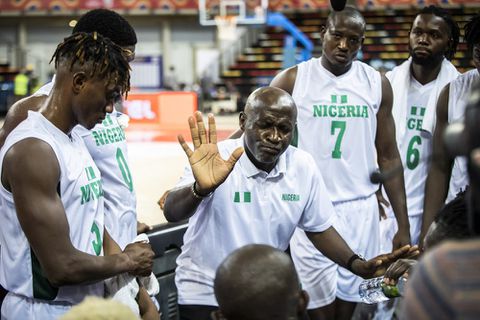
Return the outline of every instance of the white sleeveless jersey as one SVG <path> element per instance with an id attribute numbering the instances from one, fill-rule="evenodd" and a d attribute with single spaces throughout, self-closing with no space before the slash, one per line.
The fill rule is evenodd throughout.
<path id="1" fill-rule="evenodd" d="M 457 121 L 463 121 L 465 110 L 470 94 L 471 89 L 473 85 L 480 77 L 477 69 L 473 69 L 461 75 L 455 80 L 450 83 L 449 99 L 448 106 L 448 124 Z M 467 168 L 467 162 L 465 157 L 456 157 L 454 163 L 451 174 L 448 194 L 446 202 L 453 200 L 458 192 L 465 189 L 465 186 L 469 184 Z"/>
<path id="2" fill-rule="evenodd" d="M 435 80 L 425 85 L 423 85 L 411 77 L 408 92 L 407 101 L 406 124 L 405 133 L 399 147 L 399 151 L 404 171 L 404 176 L 408 215 L 411 216 L 421 215 L 423 211 L 425 189 L 425 185 L 429 167 L 429 158 L 431 153 L 432 143 L 432 136 L 428 133 L 422 130 L 422 125 L 430 95 L 435 93 Z"/>
<path id="3" fill-rule="evenodd" d="M 135 239 L 137 230 L 136 201 L 132 177 L 128 164 L 128 153 L 125 133 L 118 121 L 118 117 L 122 114 L 115 110 L 111 113 L 106 115 L 105 120 L 90 130 L 88 130 L 78 124 L 74 129 L 84 140 L 87 147 L 93 159 L 101 172 L 103 181 L 105 204 L 105 222 L 107 229 L 112 237 L 119 245 L 123 249 L 131 242 Z"/>
<path id="4" fill-rule="evenodd" d="M 136 238 L 137 217 L 136 212 L 136 196 L 134 191 L 131 173 L 128 164 L 128 157 L 127 144 L 124 130 L 120 126 L 117 119 L 122 114 L 115 110 L 110 114 L 106 114 L 106 118 L 101 124 L 97 124 L 92 130 L 88 130 L 78 124 L 74 129 L 84 140 L 90 153 L 102 175 L 104 195 L 105 195 L 105 212 L 106 216 L 105 224 L 109 233 L 122 249 Z M 38 90 L 34 95 L 49 95 L 55 80 L 55 76 L 51 82 L 45 85 Z"/>
<path id="5" fill-rule="evenodd" d="M 30 111 L 26 120 L 10 133 L 0 153 L 0 171 L 6 153 L 15 143 L 27 138 L 36 138 L 44 141 L 50 145 L 57 158 L 60 169 L 60 177 L 58 191 L 63 204 L 70 229 L 70 240 L 75 248 L 92 255 L 103 255 L 104 206 L 102 186 L 100 173 L 88 152 L 82 139 L 74 131 L 70 137 L 61 131 L 39 113 Z M 66 286 L 58 288 L 53 287 L 43 275 L 43 271 L 18 221 L 12 194 L 1 185 L 0 190 L 0 237 L 1 241 L 0 284 L 9 291 L 23 297 L 76 304 L 81 302 L 87 295 L 103 296 L 103 282 L 88 285 Z"/>
<path id="6" fill-rule="evenodd" d="M 298 108 L 298 147 L 307 151 L 313 156 L 324 178 L 333 202 L 346 201 L 366 197 L 374 193 L 378 186 L 370 182 L 369 176 L 377 167 L 375 141 L 377 122 L 376 116 L 382 99 L 381 77 L 379 73 L 369 66 L 359 61 L 354 61 L 350 70 L 341 76 L 335 76 L 321 65 L 321 58 L 315 58 L 298 65 L 297 77 L 292 95 Z"/>

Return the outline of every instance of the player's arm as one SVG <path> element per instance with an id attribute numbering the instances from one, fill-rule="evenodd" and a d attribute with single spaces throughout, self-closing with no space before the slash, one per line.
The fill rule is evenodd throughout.
<path id="1" fill-rule="evenodd" d="M 448 123 L 448 106 L 450 83 L 443 88 L 438 99 L 436 113 L 437 113 L 435 130 L 433 138 L 432 162 L 427 177 L 425 191 L 425 198 L 420 237 L 420 244 L 423 244 L 423 239 L 426 234 L 429 227 L 433 221 L 437 212 L 438 212 L 444 203 L 447 196 L 453 161 L 447 156 L 443 140 L 443 135 Z"/>
<path id="2" fill-rule="evenodd" d="M 153 302 L 148 293 L 144 287 L 140 285 L 139 290 L 137 297 L 137 301 L 142 319 L 146 320 L 155 319 L 159 320 L 159 314 Z M 110 255 L 121 254 L 122 252 L 121 248 L 109 234 L 106 228 L 104 230 L 104 251 L 105 255 Z"/>
<path id="3" fill-rule="evenodd" d="M 2 174 L 2 184 L 12 192 L 20 225 L 26 236 L 41 265 L 45 275 L 53 286 L 71 285 L 99 281 L 124 272 L 129 272 L 140 275 L 150 275 L 153 263 L 153 253 L 148 244 L 140 244 L 134 247 L 128 248 L 122 253 L 109 256 L 93 256 L 78 250 L 71 243 L 69 233 L 69 227 L 62 202 L 57 192 L 60 175 L 60 168 L 56 157 L 52 149 L 46 142 L 34 138 L 30 138 L 21 141 L 14 145 L 7 153 L 4 159 Z"/>
<path id="4" fill-rule="evenodd" d="M 393 94 L 391 86 L 387 78 L 382 75 L 382 101 L 377 116 L 377 128 L 375 144 L 377 151 L 377 161 L 382 172 L 388 172 L 403 167 L 397 146 L 395 136 L 395 125 L 392 113 Z M 397 222 L 399 228 L 393 240 L 393 249 L 397 249 L 407 244 L 410 244 L 410 230 L 406 204 L 405 186 L 404 181 L 403 170 L 400 170 L 398 174 L 384 182 L 384 186 L 394 212 Z"/>
<path id="5" fill-rule="evenodd" d="M 243 148 L 239 147 L 233 151 L 228 160 L 224 160 L 220 154 L 217 145 L 216 127 L 213 115 L 209 115 L 208 120 L 209 124 L 208 139 L 207 138 L 207 131 L 203 122 L 202 113 L 196 112 L 195 117 L 189 117 L 188 121 L 190 128 L 194 150 L 192 151 L 185 141 L 181 134 L 178 139 L 188 158 L 192 171 L 195 180 L 194 184 L 192 184 L 171 190 L 165 201 L 164 214 L 167 220 L 171 222 L 186 219 L 192 216 L 205 196 L 213 192 L 219 186 L 223 183 L 233 169 L 237 161 L 243 153 Z"/>
<path id="6" fill-rule="evenodd" d="M 29 96 L 18 101 L 11 106 L 8 111 L 4 120 L 4 124 L 0 130 L 0 149 L 4 144 L 6 139 L 10 132 L 18 126 L 18 124 L 27 118 L 29 110 L 38 111 L 45 101 L 48 96 Z"/>

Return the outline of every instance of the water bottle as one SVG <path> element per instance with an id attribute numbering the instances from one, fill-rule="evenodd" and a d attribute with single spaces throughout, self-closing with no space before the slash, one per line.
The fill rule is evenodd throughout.
<path id="1" fill-rule="evenodd" d="M 399 297 L 403 295 L 405 286 L 407 279 L 403 277 L 399 278 L 396 285 L 393 286 L 385 284 L 383 281 L 383 277 L 379 277 L 377 278 L 367 279 L 362 282 L 359 287 L 359 294 L 363 302 L 369 304 L 373 304 L 389 300 L 391 298 Z"/>

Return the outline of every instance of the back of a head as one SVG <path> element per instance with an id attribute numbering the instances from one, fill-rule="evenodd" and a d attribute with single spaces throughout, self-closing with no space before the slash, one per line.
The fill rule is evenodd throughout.
<path id="1" fill-rule="evenodd" d="M 445 56 L 450 61 L 454 56 L 459 42 L 460 34 L 460 29 L 458 25 L 449 12 L 443 8 L 432 5 L 423 8 L 416 16 L 423 14 L 431 14 L 441 18 L 444 20 L 448 27 L 450 32 L 450 38 L 451 42 Z"/>
<path id="2" fill-rule="evenodd" d="M 466 195 L 465 191 L 458 193 L 455 199 L 449 202 L 441 209 L 436 217 L 425 238 L 425 243 L 428 250 L 445 240 L 463 239 L 472 237 L 468 223 L 468 219 Z"/>
<path id="3" fill-rule="evenodd" d="M 108 38 L 118 45 L 123 47 L 136 45 L 137 39 L 135 31 L 128 21 L 116 12 L 106 9 L 95 9 L 86 13 L 79 19 L 72 32 L 73 33 L 82 32 L 91 33 L 95 31 Z"/>
<path id="4" fill-rule="evenodd" d="M 248 245 L 235 251 L 224 260 L 217 270 L 214 286 L 216 296 L 220 311 L 226 320 L 277 320 L 296 319 L 298 311 L 298 305 L 300 298 L 300 289 L 297 275 L 291 259 L 282 251 L 265 245 Z"/>
<path id="5" fill-rule="evenodd" d="M 74 307 L 60 318 L 60 320 L 132 320 L 139 319 L 127 306 L 119 302 L 113 300 L 96 297 L 87 297 L 84 301 Z"/>

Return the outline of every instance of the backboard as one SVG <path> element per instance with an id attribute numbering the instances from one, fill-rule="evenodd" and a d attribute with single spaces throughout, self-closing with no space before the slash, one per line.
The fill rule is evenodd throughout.
<path id="1" fill-rule="evenodd" d="M 199 0 L 199 21 L 201 25 L 208 26 L 213 26 L 218 25 L 218 17 L 235 17 L 235 23 L 241 25 L 264 24 L 266 20 L 268 4 L 268 0 Z M 217 17 L 217 23 L 215 20 Z"/>

